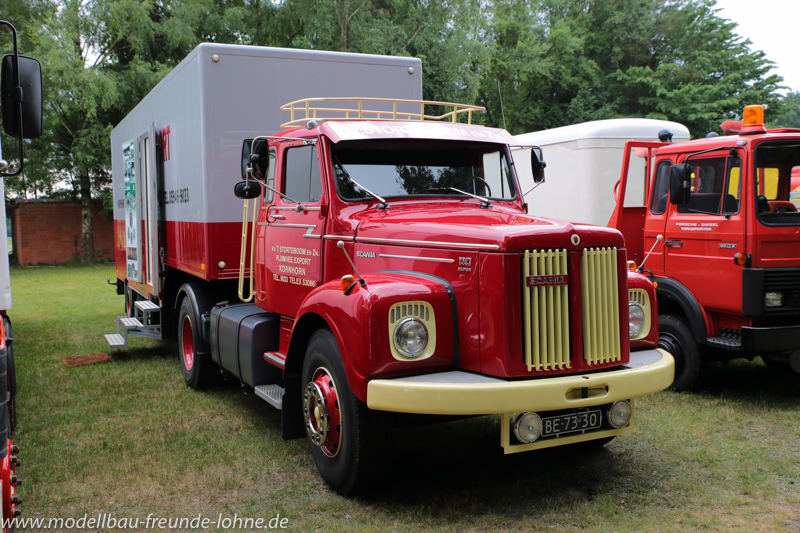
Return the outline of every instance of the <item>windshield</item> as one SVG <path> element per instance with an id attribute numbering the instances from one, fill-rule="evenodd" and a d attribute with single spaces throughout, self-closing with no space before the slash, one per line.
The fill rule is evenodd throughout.
<path id="1" fill-rule="evenodd" d="M 342 199 L 355 201 L 373 198 L 364 188 L 383 198 L 391 198 L 411 196 L 464 196 L 457 192 L 446 188 L 454 188 L 479 196 L 502 200 L 516 199 L 516 190 L 505 151 L 505 144 L 447 141 L 391 139 L 386 140 L 346 141 L 331 146 L 332 164 L 335 172 L 337 192 Z"/>
<path id="2" fill-rule="evenodd" d="M 757 201 L 757 212 L 759 220 L 766 225 L 800 225 L 800 166 L 800 140 L 778 142 L 766 142 L 759 145 L 756 150 L 756 178 L 755 182 Z"/>

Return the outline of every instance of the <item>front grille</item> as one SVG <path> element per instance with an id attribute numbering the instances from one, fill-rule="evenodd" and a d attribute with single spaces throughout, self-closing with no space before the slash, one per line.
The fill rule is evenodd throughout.
<path id="1" fill-rule="evenodd" d="M 522 267 L 524 361 L 529 372 L 533 370 L 558 370 L 571 367 L 569 293 L 570 287 L 580 283 L 584 363 L 586 367 L 618 361 L 622 358 L 620 336 L 617 248 L 601 248 L 597 249 L 586 249 L 580 253 L 580 280 L 569 280 L 568 255 L 567 250 L 525 251 Z"/>
<path id="2" fill-rule="evenodd" d="M 764 269 L 763 292 L 782 292 L 785 298 L 784 305 L 778 308 L 772 308 L 764 307 L 762 311 L 766 314 L 776 314 L 790 310 L 800 310 L 800 269 Z"/>
<path id="3" fill-rule="evenodd" d="M 568 279 L 567 250 L 526 251 L 523 260 L 523 308 L 524 352 L 525 363 L 528 370 L 552 370 L 570 368 L 569 317 L 569 293 L 567 284 L 554 284 Z M 545 284 L 552 277 L 553 284 L 529 286 L 528 278 L 535 278 Z"/>
<path id="4" fill-rule="evenodd" d="M 617 248 L 584 249 L 581 260 L 582 316 L 583 320 L 584 358 L 588 366 L 621 360 L 618 281 Z"/>

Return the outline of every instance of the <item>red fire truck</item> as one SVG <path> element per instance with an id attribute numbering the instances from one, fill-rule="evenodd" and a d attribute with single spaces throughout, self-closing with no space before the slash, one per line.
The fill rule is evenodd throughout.
<path id="1" fill-rule="evenodd" d="M 22 482 L 16 477 L 16 469 L 21 463 L 18 457 L 19 447 L 11 442 L 17 421 L 16 404 L 17 390 L 14 351 L 14 342 L 11 325 L 7 312 L 12 306 L 8 255 L 3 252 L 0 256 L 0 353 L 0 491 L 0 520 L 4 532 L 12 529 L 9 521 L 21 515 L 20 502 L 16 489 Z M 42 102 L 42 73 L 40 63 L 35 59 L 18 54 L 16 29 L 8 22 L 0 20 L 0 25 L 11 30 L 14 52 L 3 57 L 0 69 L 0 86 L 3 128 L 6 134 L 19 140 L 19 161 L 17 165 L 7 163 L 0 152 L 0 177 L 18 176 L 24 168 L 24 139 L 34 139 L 41 136 L 43 111 Z M 0 234 L 6 235 L 5 201 L 0 204 Z M 0 181 L 0 197 L 4 197 L 4 182 Z"/>
<path id="2" fill-rule="evenodd" d="M 131 315 L 118 318 L 119 334 L 106 336 L 112 345 L 124 347 L 129 335 L 176 338 L 183 377 L 190 388 L 201 388 L 214 382 L 223 372 L 281 411 L 283 438 L 305 437 L 321 475 L 338 493 L 351 494 L 364 488 L 389 440 L 394 417 L 501 415 L 501 444 L 506 454 L 588 441 L 600 444 L 633 430 L 634 398 L 667 388 L 673 377 L 673 358 L 658 346 L 655 291 L 646 276 L 627 270 L 623 236 L 614 229 L 569 224 L 527 215 L 511 157 L 513 139 L 506 131 L 469 124 L 476 107 L 399 99 L 306 98 L 284 105 L 284 131 L 240 139 L 242 181 L 204 174 L 175 174 L 164 203 L 192 203 L 196 190 L 224 192 L 207 195 L 197 209 L 209 209 L 223 194 L 240 196 L 238 227 L 189 226 L 165 209 L 152 231 L 161 234 L 161 225 L 184 228 L 165 232 L 161 249 L 141 248 L 156 264 L 147 293 L 130 281 L 132 248 L 118 232 L 118 248 L 129 249 L 117 260 L 119 293 L 126 293 Z M 150 164 L 156 183 L 170 149 L 162 137 L 153 161 L 134 156 L 115 180 L 148 172 L 137 165 Z M 220 240 L 238 247 L 237 280 L 225 279 L 230 263 L 208 253 Z M 137 127 L 164 131 L 161 117 L 144 115 Z M 538 183 L 545 179 L 539 151 L 533 149 L 532 164 Z M 196 255 L 200 269 L 174 261 L 176 253 Z M 143 199 L 116 184 L 128 197 L 114 197 L 120 207 Z M 140 218 L 131 225 L 150 242 Z M 229 139 L 237 132 L 217 131 L 215 137 Z M 183 125 L 172 122 L 172 132 L 188 132 Z M 180 149 L 183 160 L 191 156 L 188 143 Z M 425 107 L 444 109 L 434 118 Z M 217 160 L 221 153 L 206 153 L 207 160 Z"/>
<path id="3" fill-rule="evenodd" d="M 615 202 L 608 225 L 624 233 L 628 258 L 635 260 L 657 285 L 661 346 L 674 355 L 676 363 L 674 390 L 692 390 L 706 361 L 761 357 L 769 366 L 800 373 L 800 212 L 800 182 L 800 129 L 765 129 L 763 106 L 750 106 L 744 109 L 744 124 L 728 120 L 721 128 L 729 134 L 679 143 L 628 141 L 619 157 L 622 162 L 621 179 L 613 186 Z M 599 169 L 577 175 L 559 175 L 562 186 L 580 187 L 582 182 L 594 182 Z M 546 131 L 516 137 L 529 142 L 543 142 Z"/>

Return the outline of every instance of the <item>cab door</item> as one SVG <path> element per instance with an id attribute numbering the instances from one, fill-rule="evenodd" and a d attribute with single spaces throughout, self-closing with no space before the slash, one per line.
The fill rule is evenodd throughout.
<path id="1" fill-rule="evenodd" d="M 278 188 L 285 196 L 275 194 L 266 207 L 266 223 L 264 268 L 266 273 L 265 296 L 266 309 L 287 316 L 295 316 L 303 300 L 322 280 L 322 237 L 324 230 L 324 208 L 323 179 L 317 145 L 296 142 L 279 147 L 277 180 Z"/>
<path id="2" fill-rule="evenodd" d="M 738 156 L 716 157 L 692 158 L 688 161 L 691 168 L 691 195 L 688 203 L 684 205 L 670 204 L 665 233 L 665 275 L 676 279 L 689 289 L 702 306 L 711 310 L 735 313 L 741 312 L 742 293 L 741 268 L 734 263 L 733 258 L 736 253 L 745 251 L 745 220 L 742 197 L 742 161 Z"/>

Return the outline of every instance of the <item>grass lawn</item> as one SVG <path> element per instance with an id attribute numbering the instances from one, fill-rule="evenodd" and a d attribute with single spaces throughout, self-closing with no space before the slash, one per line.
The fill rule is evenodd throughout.
<path id="1" fill-rule="evenodd" d="M 368 497 L 347 500 L 330 491 L 318 475 L 304 440 L 282 441 L 279 412 L 233 383 L 200 394 L 184 386 L 174 344 L 134 338 L 128 352 L 113 352 L 111 362 L 72 368 L 62 365 L 62 356 L 109 352 L 102 335 L 114 331 L 114 317 L 123 310 L 123 300 L 104 280 L 114 277 L 114 268 L 108 267 L 13 268 L 11 275 L 14 307 L 10 312 L 15 334 L 19 419 L 15 440 L 20 446 L 23 517 L 76 518 L 109 514 L 116 519 L 138 517 L 140 531 L 147 516 L 173 518 L 209 517 L 215 526 L 218 517 L 287 518 L 287 531 L 435 531 L 450 532 L 475 531 L 800 531 L 800 379 L 774 377 L 760 361 L 712 367 L 714 379 L 702 394 L 663 393 L 637 400 L 636 433 L 620 437 L 600 451 L 564 448 L 504 456 L 499 444 L 499 419 L 488 417 L 398 431 L 379 483 Z"/>

